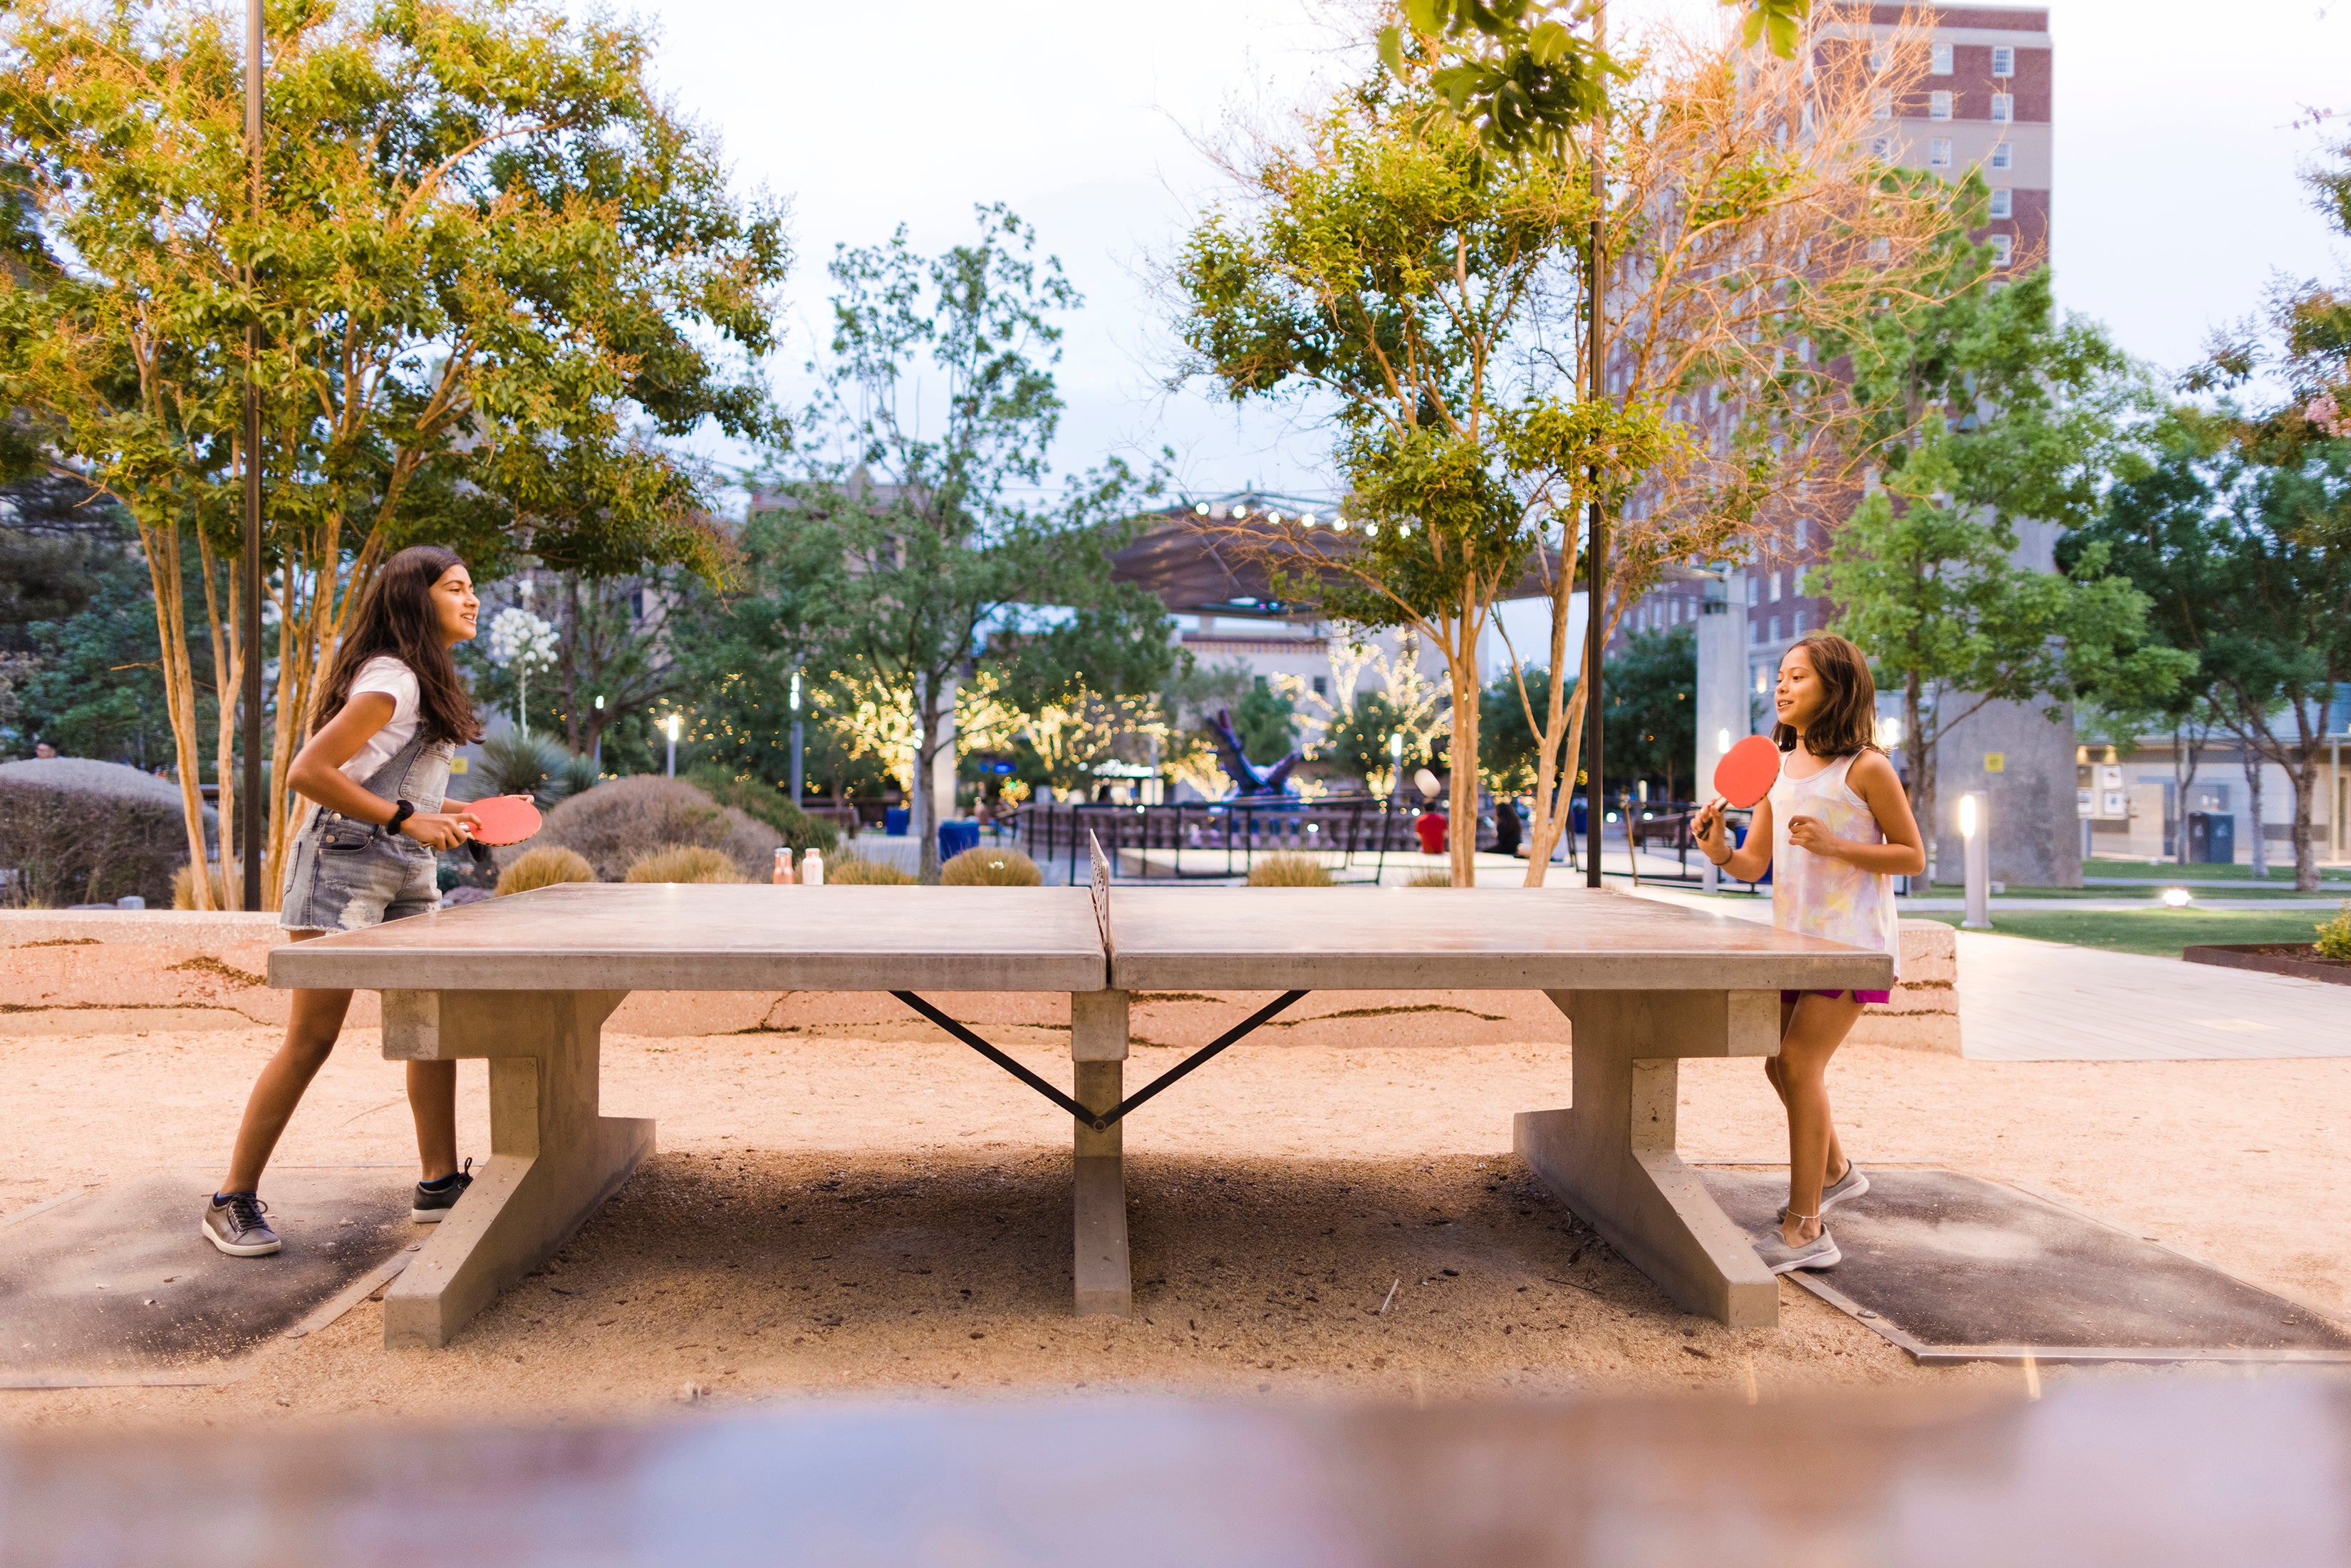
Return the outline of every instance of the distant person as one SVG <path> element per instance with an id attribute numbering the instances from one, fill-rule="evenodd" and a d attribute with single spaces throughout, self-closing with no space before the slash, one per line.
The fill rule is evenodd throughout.
<path id="1" fill-rule="evenodd" d="M 1500 799 L 1496 801 L 1496 838 L 1494 849 L 1496 853 L 1512 856 L 1520 853 L 1523 825 L 1514 799 Z"/>
<path id="2" fill-rule="evenodd" d="M 1922 872 L 1926 862 L 1920 832 L 1892 763 L 1874 741 L 1876 695 L 1865 657 L 1855 644 L 1834 634 L 1817 633 L 1796 642 L 1780 662 L 1773 739 L 1785 755 L 1777 781 L 1758 807 L 1743 846 L 1730 848 L 1719 796 L 1699 813 L 1695 834 L 1708 860 L 1745 882 L 1772 872 L 1774 925 L 1886 953 L 1899 965 L 1898 928 L 1891 877 Z M 1826 1066 L 1867 1003 L 1888 1001 L 1888 991 L 1782 991 L 1780 1051 L 1763 1065 L 1787 1112 L 1790 1136 L 1790 1197 L 1776 1237 L 1755 1244 L 1772 1273 L 1834 1267 L 1842 1255 L 1823 1220 L 1828 1208 L 1867 1192 L 1867 1177 L 1844 1155 L 1832 1121 L 1825 1084 Z"/>
<path id="3" fill-rule="evenodd" d="M 1419 838 L 1423 852 L 1433 855 L 1445 853 L 1447 846 L 1447 818 L 1432 805 L 1415 821 L 1415 830 Z"/>
<path id="4" fill-rule="evenodd" d="M 37 740 L 34 748 L 34 756 L 36 759 L 55 759 L 60 755 L 55 747 L 47 740 Z"/>
<path id="5" fill-rule="evenodd" d="M 448 650 L 475 635 L 479 605 L 464 562 L 448 549 L 417 545 L 392 555 L 368 587 L 316 703 L 308 738 L 287 773 L 291 787 L 322 809 L 295 842 L 283 892 L 281 923 L 296 942 L 427 912 L 438 905 L 435 852 L 464 844 L 477 823 L 470 815 L 441 810 L 455 746 L 477 740 L 482 728 Z M 352 992 L 347 989 L 296 989 L 285 1043 L 262 1071 L 248 1099 L 225 1182 L 205 1207 L 203 1232 L 221 1251 L 239 1258 L 276 1253 L 281 1247 L 256 1191 L 263 1170 L 300 1099 L 339 1038 Z M 437 1222 L 455 1206 L 471 1181 L 456 1158 L 455 1061 L 411 1062 L 405 1075 L 423 1168 L 411 1207 L 413 1220 Z"/>

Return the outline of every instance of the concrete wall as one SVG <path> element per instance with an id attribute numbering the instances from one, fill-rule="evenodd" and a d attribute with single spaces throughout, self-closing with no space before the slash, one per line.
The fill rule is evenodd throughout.
<path id="1" fill-rule="evenodd" d="M 1938 738 L 1937 822 L 1933 827 L 1938 873 L 1944 882 L 1959 882 L 1964 860 L 1959 827 L 1959 797 L 1979 790 L 1987 796 L 1992 880 L 2018 886 L 2081 886 L 2080 842 L 2074 735 L 2070 716 L 2053 725 L 2036 706 L 1992 701 Z M 1988 753 L 2003 759 L 2000 773 L 1986 770 Z M 1962 708 L 1967 699 L 1949 697 L 1946 704 Z"/>

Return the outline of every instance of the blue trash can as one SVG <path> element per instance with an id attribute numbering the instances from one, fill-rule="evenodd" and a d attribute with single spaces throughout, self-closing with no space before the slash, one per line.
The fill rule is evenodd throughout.
<path id="1" fill-rule="evenodd" d="M 937 832 L 940 859 L 944 862 L 965 851 L 977 847 L 979 840 L 979 827 L 976 821 L 950 821 L 940 824 Z"/>
<path id="2" fill-rule="evenodd" d="M 884 812 L 883 828 L 886 836 L 908 836 L 911 812 L 909 808 L 887 808 Z"/>

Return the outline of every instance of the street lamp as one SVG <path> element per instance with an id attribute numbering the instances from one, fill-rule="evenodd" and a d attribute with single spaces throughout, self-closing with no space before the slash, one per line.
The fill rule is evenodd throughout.
<path id="1" fill-rule="evenodd" d="M 1394 792 L 1396 799 L 1402 800 L 1404 781 L 1401 768 L 1405 738 L 1400 729 L 1391 733 L 1388 748 L 1391 757 L 1394 778 Z"/>
<path id="2" fill-rule="evenodd" d="M 791 674 L 789 689 L 789 706 L 791 714 L 790 797 L 796 805 L 801 800 L 803 790 L 803 724 L 801 716 L 802 695 L 802 673 L 796 668 Z"/>
<path id="3" fill-rule="evenodd" d="M 680 730 L 680 716 L 674 713 L 666 717 L 664 727 L 667 736 L 667 755 L 666 774 L 674 778 L 675 773 L 676 746 Z"/>

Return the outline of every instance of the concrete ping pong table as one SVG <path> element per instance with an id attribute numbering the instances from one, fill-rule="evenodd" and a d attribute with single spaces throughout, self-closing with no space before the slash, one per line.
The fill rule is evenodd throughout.
<path id="1" fill-rule="evenodd" d="M 387 1060 L 488 1059 L 492 1150 L 472 1187 L 385 1295 L 386 1345 L 442 1347 L 503 1290 L 550 1257 L 653 1150 L 653 1123 L 600 1113 L 600 1029 L 630 990 L 888 991 L 1071 1113 L 1074 1124 L 1076 1311 L 1126 1316 L 1132 1303 L 1123 1159 L 1123 1121 L 1140 1106 L 1311 990 L 1542 989 L 1572 1021 L 1572 1104 L 1515 1116 L 1514 1147 L 1552 1191 L 1682 1307 L 1740 1327 L 1777 1323 L 1777 1283 L 1676 1152 L 1678 1058 L 1771 1055 L 1777 1049 L 1779 990 L 1889 988 L 1888 956 L 1604 890 L 1112 887 L 1100 867 L 1089 888 L 566 884 L 275 948 L 268 965 L 272 987 L 381 989 Z M 1157 990 L 1280 993 L 1149 1085 L 1125 1092 L 1129 993 Z M 924 999 L 923 991 L 1067 992 L 1073 1086 L 1065 1093 Z"/>

